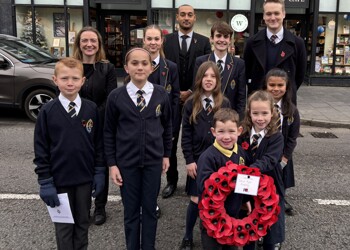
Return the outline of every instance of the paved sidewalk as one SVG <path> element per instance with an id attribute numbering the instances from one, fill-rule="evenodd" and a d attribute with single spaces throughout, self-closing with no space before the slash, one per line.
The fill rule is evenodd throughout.
<path id="1" fill-rule="evenodd" d="M 350 128 L 350 87 L 336 87 L 314 86 L 303 86 L 299 87 L 297 101 L 301 119 L 301 123 L 305 125 L 325 127 L 329 127 Z"/>

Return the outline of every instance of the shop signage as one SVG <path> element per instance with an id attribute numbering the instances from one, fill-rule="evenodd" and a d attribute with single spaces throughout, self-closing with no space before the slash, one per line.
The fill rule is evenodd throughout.
<path id="1" fill-rule="evenodd" d="M 245 15 L 240 14 L 236 14 L 238 15 L 233 16 L 231 20 L 231 26 L 235 32 L 243 32 L 248 26 L 248 20 Z"/>
<path id="2" fill-rule="evenodd" d="M 308 8 L 309 6 L 309 0 L 285 0 L 285 7 L 288 8 Z"/>

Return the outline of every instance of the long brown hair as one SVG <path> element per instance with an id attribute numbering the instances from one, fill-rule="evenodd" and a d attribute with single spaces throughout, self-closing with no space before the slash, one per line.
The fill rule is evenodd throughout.
<path id="1" fill-rule="evenodd" d="M 89 26 L 85 26 L 79 31 L 74 42 L 73 49 L 73 57 L 81 61 L 82 61 L 83 57 L 82 50 L 81 52 L 80 46 L 80 42 L 81 36 L 83 32 L 88 31 L 92 32 L 96 34 L 98 39 L 98 50 L 95 57 L 95 62 L 102 61 L 106 61 L 106 55 L 103 47 L 103 43 L 102 38 L 98 30 L 93 27 Z"/>
<path id="2" fill-rule="evenodd" d="M 216 85 L 212 92 L 212 94 L 214 101 L 214 106 L 213 110 L 214 114 L 218 109 L 220 109 L 223 102 L 224 97 L 221 91 L 221 83 L 220 74 L 217 66 L 214 62 L 210 61 L 207 61 L 200 65 L 197 72 L 195 80 L 195 84 L 193 94 L 189 100 L 187 101 L 191 101 L 193 102 L 193 106 L 192 113 L 190 117 L 190 123 L 196 123 L 198 114 L 200 113 L 203 108 L 201 96 L 205 93 L 202 87 L 202 80 L 204 76 L 204 75 L 209 68 L 212 68 L 215 74 L 216 78 Z"/>
<path id="3" fill-rule="evenodd" d="M 272 96 L 269 92 L 262 90 L 258 90 L 250 95 L 248 99 L 246 111 L 245 109 L 245 118 L 244 116 L 242 127 L 243 125 L 243 130 L 242 135 L 249 134 L 253 125 L 253 123 L 250 115 L 251 107 L 251 103 L 254 101 L 264 101 L 269 102 L 270 109 L 272 114 L 271 122 L 267 125 L 266 129 L 267 131 L 266 136 L 270 136 L 275 133 L 278 132 L 277 124 L 276 124 L 278 116 L 278 115 L 274 108 L 274 100 Z"/>
<path id="4" fill-rule="evenodd" d="M 164 35 L 162 29 L 157 25 L 154 24 L 150 25 L 144 28 L 144 35 L 143 37 L 145 41 L 146 36 L 146 32 L 151 29 L 155 29 L 159 31 L 161 39 L 163 40 L 163 42 L 164 44 Z M 163 43 L 162 45 L 159 51 L 160 57 L 165 58 L 165 55 L 163 50 Z M 144 44 L 143 48 L 145 48 L 146 49 Z"/>

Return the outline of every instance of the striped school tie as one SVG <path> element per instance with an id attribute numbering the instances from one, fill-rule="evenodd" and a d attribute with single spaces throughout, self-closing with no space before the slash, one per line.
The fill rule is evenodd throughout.
<path id="1" fill-rule="evenodd" d="M 272 35 L 270 38 L 271 43 L 276 44 L 276 39 L 279 37 L 276 35 Z"/>
<path id="2" fill-rule="evenodd" d="M 217 63 L 216 63 L 219 70 L 220 76 L 222 77 L 223 70 L 224 70 L 222 65 L 223 61 L 222 60 L 218 60 Z"/>
<path id="3" fill-rule="evenodd" d="M 281 114 L 280 109 L 278 104 L 274 104 L 275 109 L 278 116 L 276 123 L 278 130 L 281 131 L 282 127 L 281 118 Z"/>
<path id="4" fill-rule="evenodd" d="M 250 149 L 253 157 L 254 156 L 255 156 L 257 148 L 258 148 L 258 141 L 261 136 L 260 134 L 254 134 L 252 140 L 252 144 L 251 142 Z"/>
<path id="5" fill-rule="evenodd" d="M 73 102 L 70 102 L 68 106 L 68 113 L 71 118 L 72 118 L 77 115 L 75 107 L 77 105 Z"/>
<path id="6" fill-rule="evenodd" d="M 146 102 L 144 96 L 143 98 L 143 94 L 146 93 L 142 90 L 139 90 L 136 92 L 137 96 L 137 107 L 141 113 L 146 106 Z"/>
<path id="7" fill-rule="evenodd" d="M 205 108 L 207 115 L 209 115 L 210 114 L 212 110 L 211 99 L 207 98 L 203 99 L 206 101 Z"/>

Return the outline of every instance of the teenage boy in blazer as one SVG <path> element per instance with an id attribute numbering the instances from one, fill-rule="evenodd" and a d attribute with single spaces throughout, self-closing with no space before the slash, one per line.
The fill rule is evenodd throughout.
<path id="1" fill-rule="evenodd" d="M 234 56 L 227 51 L 231 43 L 233 31 L 227 23 L 222 21 L 218 21 L 212 26 L 210 39 L 214 47 L 214 51 L 209 54 L 203 56 L 197 57 L 194 72 L 194 78 L 200 65 L 206 61 L 212 61 L 219 65 L 222 67 L 221 80 L 221 86 L 222 92 L 229 100 L 231 104 L 231 108 L 235 110 L 239 115 L 241 120 L 243 119 L 246 103 L 246 88 L 245 65 L 243 60 Z"/>
<path id="2" fill-rule="evenodd" d="M 248 91 L 248 95 L 257 90 L 262 88 L 265 75 L 271 68 L 279 68 L 284 69 L 287 73 L 292 85 L 293 93 L 292 101 L 296 105 L 297 91 L 303 82 L 306 69 L 307 58 L 306 57 L 306 50 L 304 42 L 301 38 L 294 35 L 283 27 L 283 21 L 285 17 L 285 5 L 283 0 L 266 0 L 263 5 L 263 18 L 267 27 L 248 39 L 244 51 L 244 57 L 246 72 Z"/>
<path id="3" fill-rule="evenodd" d="M 173 126 L 174 130 L 179 132 L 181 121 L 181 113 L 184 103 L 190 95 L 191 95 L 194 75 L 193 75 L 195 59 L 199 56 L 207 54 L 211 52 L 211 46 L 208 38 L 197 33 L 193 32 L 193 26 L 196 20 L 196 16 L 192 6 L 185 4 L 180 6 L 179 7 L 176 16 L 179 26 L 179 30 L 173 33 L 166 35 L 164 43 L 164 50 L 165 58 L 176 63 L 178 67 L 180 91 L 180 100 L 178 110 L 177 108 L 178 123 Z M 167 184 L 162 193 L 162 198 L 167 198 L 173 195 L 177 187 L 178 178 L 177 163 L 177 159 L 176 155 L 179 133 L 177 132 L 173 140 L 173 146 L 170 161 L 170 167 L 167 173 Z"/>

